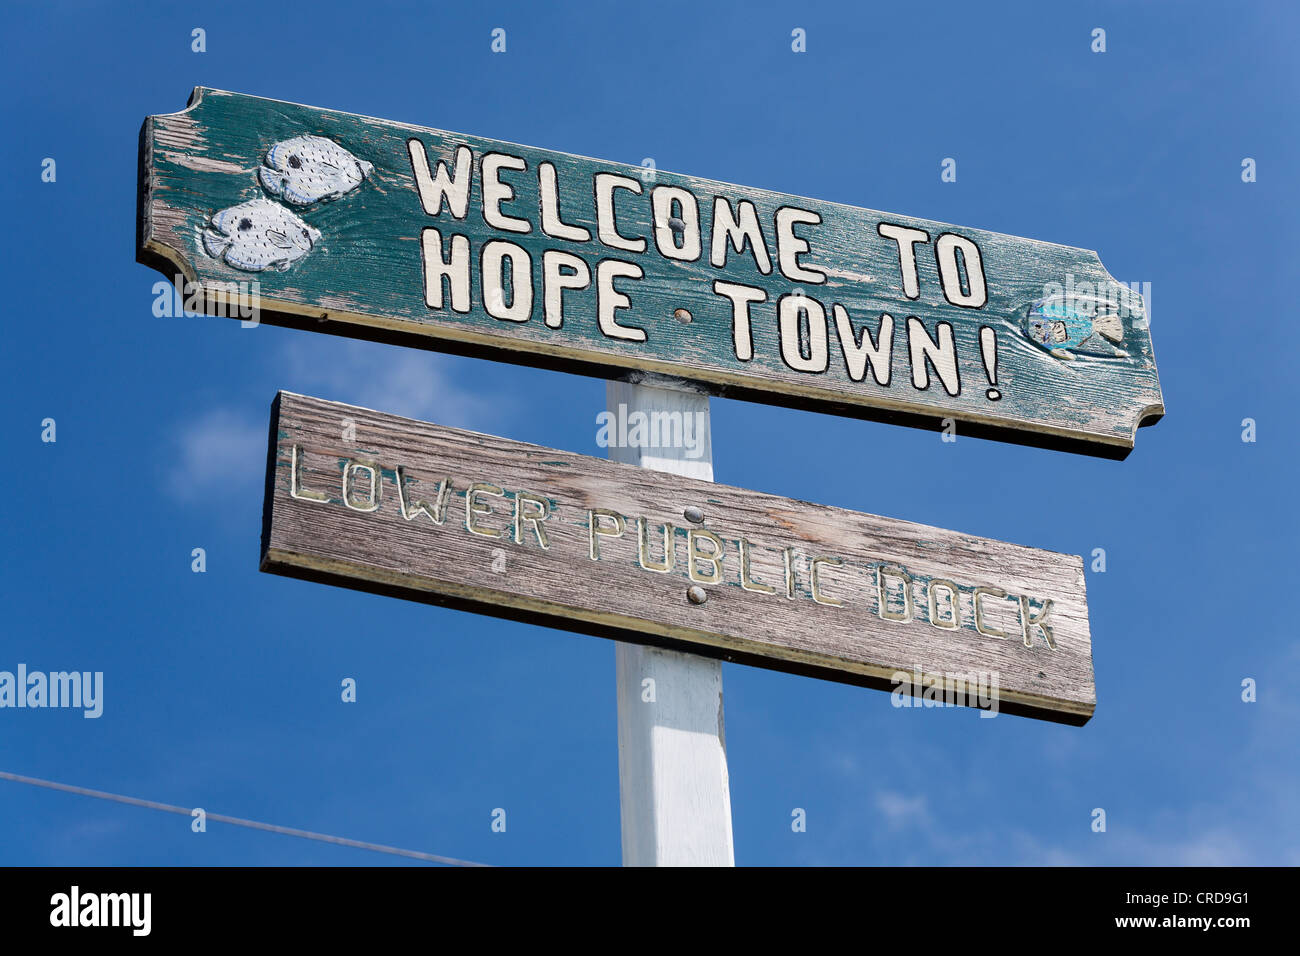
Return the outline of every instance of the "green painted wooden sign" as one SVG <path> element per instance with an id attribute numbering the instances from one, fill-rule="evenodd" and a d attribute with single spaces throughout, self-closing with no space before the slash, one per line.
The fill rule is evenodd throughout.
<path id="1" fill-rule="evenodd" d="M 1143 297 L 1111 277 L 1090 251 L 312 107 L 198 88 L 185 112 L 148 117 L 141 134 L 138 258 L 193 288 L 206 311 L 245 316 L 250 305 L 265 322 L 616 378 L 652 373 L 704 383 L 717 394 L 934 428 L 951 418 L 959 432 L 1119 458 L 1131 451 L 1137 426 L 1159 420 L 1163 404 Z"/>

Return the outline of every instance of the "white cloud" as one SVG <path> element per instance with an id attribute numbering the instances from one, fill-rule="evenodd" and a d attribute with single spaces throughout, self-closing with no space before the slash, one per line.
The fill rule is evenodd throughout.
<path id="1" fill-rule="evenodd" d="M 177 448 L 168 481 L 169 488 L 176 497 L 186 500 L 193 500 L 225 490 L 245 489 L 262 481 L 267 457 L 268 427 L 267 423 L 254 421 L 226 408 L 215 408 L 188 424 L 177 438 Z"/>
<path id="2" fill-rule="evenodd" d="M 484 430 L 502 411 L 499 395 L 487 401 L 451 382 L 448 357 L 433 353 L 354 340 L 343 340 L 320 336 L 302 336 L 287 344 L 284 366 L 286 388 L 323 398 L 435 423 Z"/>
<path id="3" fill-rule="evenodd" d="M 878 789 L 872 796 L 878 816 L 869 823 L 858 814 L 835 820 L 843 836 L 856 840 L 868 833 L 874 850 L 887 852 L 889 860 L 896 863 L 980 861 L 997 865 L 1225 866 L 1268 865 L 1297 865 L 1300 855 L 1283 836 L 1264 834 L 1250 822 L 1224 810 L 1214 812 L 1230 823 L 1206 827 L 1203 819 L 1212 813 L 1203 806 L 1184 807 L 1155 815 L 1155 819 L 1119 820 L 1112 817 L 1107 833 L 1092 833 L 1089 817 L 1082 817 L 1075 831 L 1053 840 L 1019 826 L 988 823 L 978 826 L 960 825 L 934 816 L 925 793 L 910 794 Z M 902 831 L 909 831 L 901 844 Z"/>
<path id="4" fill-rule="evenodd" d="M 271 359 L 277 385 L 291 391 L 445 425 L 488 431 L 505 410 L 499 395 L 487 401 L 451 382 L 446 356 L 365 342 L 322 336 L 302 336 L 288 342 L 282 353 Z M 267 406 L 260 400 L 247 410 L 229 406 L 215 407 L 184 425 L 176 438 L 172 466 L 167 477 L 168 489 L 179 499 L 193 502 L 228 491 L 246 493 L 264 480 L 268 435 Z"/>
<path id="5" fill-rule="evenodd" d="M 878 791 L 875 795 L 876 805 L 890 829 L 899 829 L 907 827 L 928 827 L 931 822 L 926 796 L 922 793 L 911 797 L 892 791 Z"/>
<path id="6" fill-rule="evenodd" d="M 1233 833 L 1221 828 L 1197 833 L 1190 833 L 1183 837 L 1163 840 L 1140 837 L 1125 842 L 1118 851 L 1108 855 L 1120 864 L 1180 866 L 1238 866 L 1257 865 L 1260 861 L 1269 859 L 1268 850 L 1260 846 L 1247 847 L 1247 839 L 1254 843 L 1252 834 Z"/>

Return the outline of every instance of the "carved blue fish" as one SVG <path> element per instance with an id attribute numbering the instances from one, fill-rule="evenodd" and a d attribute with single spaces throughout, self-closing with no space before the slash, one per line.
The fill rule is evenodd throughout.
<path id="1" fill-rule="evenodd" d="M 1089 296 L 1057 294 L 1035 301 L 1029 307 L 1023 325 L 1025 335 L 1030 341 L 1058 359 L 1073 360 L 1077 353 L 1107 356 L 1115 356 L 1125 354 L 1111 343 L 1122 343 L 1124 336 L 1123 322 L 1120 315 L 1113 311 L 1115 303 Z"/>
<path id="2" fill-rule="evenodd" d="M 203 230 L 202 240 L 205 251 L 214 258 L 221 259 L 236 269 L 255 272 L 271 269 L 283 271 L 311 250 L 322 234 L 285 207 L 266 199 L 254 199 L 219 211 L 211 217 L 209 226 Z"/>
<path id="3" fill-rule="evenodd" d="M 259 179 L 268 193 L 296 205 L 305 205 L 321 200 L 329 200 L 341 197 L 358 186 L 373 169 L 373 164 L 359 159 L 345 148 L 327 138 L 310 135 L 303 135 L 276 143 L 267 151 L 265 164 L 259 168 Z"/>

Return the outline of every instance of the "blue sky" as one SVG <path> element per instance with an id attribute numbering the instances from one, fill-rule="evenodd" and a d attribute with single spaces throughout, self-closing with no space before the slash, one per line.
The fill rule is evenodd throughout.
<path id="1" fill-rule="evenodd" d="M 4 540 L 0 669 L 104 671 L 104 716 L 61 710 L 0 710 L 0 770 L 295 827 L 496 864 L 614 864 L 620 860 L 613 643 L 261 574 L 257 570 L 268 405 L 281 388 L 599 456 L 595 416 L 605 406 L 602 381 L 209 318 L 155 318 L 152 271 L 134 263 L 136 142 L 143 117 L 181 109 L 195 84 L 294 101 L 665 169 L 1093 249 L 1119 281 L 1151 283 L 1152 331 L 1168 413 L 1120 463 L 717 399 L 712 404 L 717 481 L 1059 551 L 1107 554 L 1107 571 L 1087 574 L 1099 707 L 1083 729 L 962 710 L 898 710 L 879 692 L 726 664 L 723 671 L 738 864 L 1300 864 L 1297 682 L 1294 307 L 1297 244 L 1295 6 L 1284 4 L 827 4 L 277 4 L 275 18 L 238 4 L 32 4 L 7 6 L 0 36 L 6 334 L 3 348 Z M 397 859 L 214 824 L 195 835 L 185 818 L 0 782 L 0 864 L 384 864 Z M 340 702 L 341 678 L 357 679 L 358 703 Z M 939 181 L 944 157 L 957 159 L 957 182 Z M 206 29 L 207 53 L 191 52 L 192 28 Z M 1093 28 L 1106 29 L 1107 52 L 1090 52 Z M 194 547 L 206 549 L 207 573 L 191 573 Z M 791 52 L 792 29 L 807 31 L 807 53 Z M 506 53 L 489 50 L 494 27 L 506 29 Z M 1241 181 L 1243 158 L 1256 159 L 1258 182 Z M 56 419 L 57 442 L 41 442 L 42 419 Z M 794 807 L 807 810 L 807 832 L 791 832 Z M 1240 700 L 1246 677 L 1258 681 L 1258 702 Z M 41 182 L 43 158 L 57 160 L 57 181 Z M 490 830 L 495 807 L 507 809 L 506 833 Z M 1242 442 L 1242 419 L 1257 421 L 1257 442 Z M 1096 807 L 1107 810 L 1106 833 L 1090 829 Z"/>

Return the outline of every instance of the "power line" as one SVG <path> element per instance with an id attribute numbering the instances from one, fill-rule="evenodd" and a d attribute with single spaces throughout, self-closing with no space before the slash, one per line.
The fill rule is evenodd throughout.
<path id="1" fill-rule="evenodd" d="M 205 819 L 232 825 L 343 846 L 454 866 L 478 867 L 487 865 L 438 855 L 271 824 L 213 813 L 205 813 Z M 153 801 L 0 771 L 0 778 L 27 785 L 192 817 L 192 809 Z"/>

